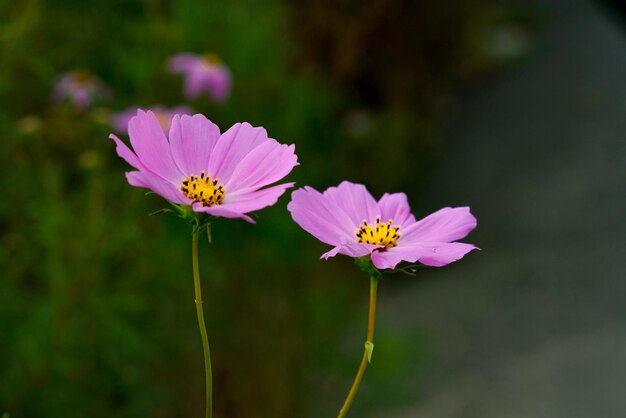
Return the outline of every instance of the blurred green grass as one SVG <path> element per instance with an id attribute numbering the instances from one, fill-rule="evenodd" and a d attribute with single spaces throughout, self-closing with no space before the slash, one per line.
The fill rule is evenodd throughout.
<path id="1" fill-rule="evenodd" d="M 408 10 L 445 25 L 458 24 L 452 38 L 442 29 L 398 27 L 422 38 L 419 49 L 393 44 L 397 32 L 364 47 L 354 58 L 355 71 L 338 75 L 332 62 L 317 56 L 310 37 L 329 36 L 315 19 L 301 20 L 301 13 L 315 7 L 335 12 L 331 2 L 293 4 L 276 0 L 231 2 L 95 0 L 87 1 L 34 0 L 0 3 L 0 157 L 2 165 L 0 212 L 0 330 L 0 409 L 16 417 L 199 417 L 203 406 L 202 357 L 194 314 L 189 227 L 170 215 L 146 216 L 167 203 L 126 183 L 123 173 L 130 169 L 115 154 L 105 115 L 131 106 L 174 105 L 181 103 L 180 79 L 166 72 L 166 59 L 175 52 L 217 52 L 234 73 L 233 97 L 223 106 L 200 100 L 192 105 L 224 129 L 240 120 L 260 125 L 281 142 L 295 143 L 301 164 L 289 178 L 323 189 L 344 179 L 367 183 L 375 194 L 406 189 L 415 203 L 426 194 L 429 170 L 439 162 L 441 121 L 460 82 L 479 79 L 503 63 L 484 54 L 473 41 L 489 25 L 510 20 L 509 14 L 486 1 L 467 2 L 454 13 L 423 1 Z M 286 212 L 287 195 L 275 206 L 262 211 L 257 225 L 219 219 L 213 227 L 213 244 L 201 243 L 201 271 L 205 289 L 206 314 L 213 355 L 217 417 L 280 417 L 332 415 L 347 390 L 361 346 L 360 336 L 345 346 L 339 343 L 352 324 L 362 324 L 367 283 L 346 258 L 317 261 L 325 247 L 297 227 Z M 415 400 L 417 388 L 397 383 L 386 391 L 391 375 L 427 367 L 428 359 L 435 358 L 427 335 L 418 333 L 408 339 L 383 333 L 361 409 Z M 50 103 L 50 87 L 58 74 L 78 68 L 90 70 L 113 88 L 114 101 L 87 113 Z M 424 360 L 405 358 L 407 344 L 424 346 Z M 432 47 L 436 60 L 408 58 Z M 350 29 L 372 24 L 355 13 Z M 344 13 L 370 5 L 345 2 Z M 377 23 L 388 26 L 393 10 Z"/>

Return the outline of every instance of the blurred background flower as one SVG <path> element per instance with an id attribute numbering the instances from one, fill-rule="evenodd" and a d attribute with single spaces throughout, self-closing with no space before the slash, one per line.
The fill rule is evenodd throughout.
<path id="1" fill-rule="evenodd" d="M 62 75 L 55 83 L 53 89 L 53 97 L 56 102 L 62 102 L 67 100 L 80 110 L 85 110 L 91 106 L 96 101 L 101 101 L 110 99 L 110 92 L 100 79 L 85 71 L 75 71 Z"/>
<path id="2" fill-rule="evenodd" d="M 211 54 L 199 55 L 187 53 L 182 53 L 172 57 L 169 62 L 169 68 L 174 73 L 180 73 L 184 75 L 184 92 L 186 97 L 191 100 L 195 99 L 201 95 L 205 95 L 211 98 L 216 102 L 221 102 L 227 99 L 231 88 L 231 75 L 228 69 L 215 54 Z"/>
<path id="3" fill-rule="evenodd" d="M 192 107 L 222 127 L 247 120 L 285 143 L 295 143 L 301 165 L 287 180 L 323 189 L 344 179 L 366 184 L 373 195 L 405 190 L 417 219 L 443 206 L 469 205 L 481 224 L 470 239 L 484 252 L 441 270 L 426 270 L 415 278 L 401 277 L 381 285 L 376 352 L 351 414 L 367 418 L 414 417 L 623 417 L 626 410 L 622 387 L 626 384 L 624 220 L 626 102 L 624 88 L 625 48 L 621 1 L 497 0 L 439 1 L 413 0 L 249 0 L 205 3 L 199 0 L 0 1 L 0 183 L 4 197 L 0 202 L 0 409 L 16 417 L 201 417 L 203 394 L 202 359 L 194 315 L 188 231 L 173 216 L 147 217 L 164 202 L 128 185 L 120 173 L 128 169 L 108 139 L 111 113 L 137 104 L 158 103 L 167 108 L 186 104 L 180 76 L 172 74 L 164 63 L 181 52 L 216 51 L 232 74 L 234 87 L 227 101 L 195 100 Z M 201 267 L 213 356 L 216 418 L 331 416 L 340 406 L 362 350 L 362 320 L 367 310 L 367 282 L 346 257 L 314 262 L 326 249 L 290 220 L 286 196 L 260 213 L 255 228 L 242 221 L 215 222 L 212 232 L 219 247 L 201 242 Z M 60 75 L 74 68 L 86 69 L 111 87 L 111 101 L 80 111 L 72 105 L 52 104 L 49 92 Z"/>

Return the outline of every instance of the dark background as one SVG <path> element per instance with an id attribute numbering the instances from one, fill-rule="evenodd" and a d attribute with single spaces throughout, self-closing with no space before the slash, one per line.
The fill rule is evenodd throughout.
<path id="1" fill-rule="evenodd" d="M 240 120 L 263 126 L 282 143 L 295 143 L 301 164 L 288 178 L 322 189 L 346 179 L 367 184 L 376 197 L 387 191 L 406 191 L 418 218 L 447 205 L 470 205 L 480 224 L 467 240 L 483 248 L 450 267 L 420 271 L 418 277 L 388 277 L 380 286 L 379 318 L 374 358 L 352 410 L 354 417 L 623 417 L 626 409 L 622 388 L 626 382 L 625 285 L 626 133 L 626 43 L 618 3 L 579 0 L 505 1 L 328 1 L 59 1 L 0 2 L 0 231 L 0 411 L 15 417 L 201 417 L 203 406 L 202 357 L 193 303 L 189 226 L 173 216 L 146 216 L 167 204 L 159 197 L 129 186 L 122 175 L 128 168 L 107 138 L 109 114 L 134 106 L 182 104 L 181 79 L 166 72 L 165 61 L 175 52 L 216 52 L 233 71 L 232 98 L 219 106 L 204 98 L 190 104 L 224 129 Z M 200 243 L 207 323 L 213 352 L 216 418 L 335 416 L 356 370 L 364 336 L 368 282 L 347 257 L 318 261 L 326 247 L 297 227 L 288 216 L 286 195 L 274 207 L 261 211 L 257 226 L 225 219 L 214 223 L 212 244 Z M 111 87 L 114 99 L 84 112 L 51 102 L 51 88 L 58 74 L 77 69 L 90 70 Z"/>

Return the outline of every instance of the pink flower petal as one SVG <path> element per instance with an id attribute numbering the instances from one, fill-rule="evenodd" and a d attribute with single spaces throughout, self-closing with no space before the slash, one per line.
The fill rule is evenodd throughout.
<path id="1" fill-rule="evenodd" d="M 73 94 L 72 98 L 76 107 L 83 110 L 87 109 L 90 105 L 92 101 L 92 94 L 91 89 L 82 88 L 80 89 L 76 89 Z"/>
<path id="2" fill-rule="evenodd" d="M 333 202 L 344 211 L 348 215 L 355 225 L 356 230 L 365 218 L 371 224 L 375 223 L 377 217 L 380 216 L 380 210 L 376 201 L 363 185 L 344 181 L 339 186 L 328 188 L 323 194 L 326 198 Z"/>
<path id="3" fill-rule="evenodd" d="M 181 53 L 173 56 L 168 63 L 170 71 L 176 73 L 187 72 L 191 71 L 199 65 L 201 58 L 194 54 L 185 53 Z"/>
<path id="4" fill-rule="evenodd" d="M 172 120 L 169 136 L 172 156 L 177 166 L 182 170 L 185 177 L 192 174 L 199 175 L 203 171 L 208 172 L 208 168 L 210 156 L 220 136 L 220 132 L 218 127 L 201 114 L 197 114 L 193 116 L 181 115 L 183 116 L 175 115 Z"/>
<path id="5" fill-rule="evenodd" d="M 411 213 L 406 194 L 402 193 L 397 193 L 391 194 L 385 193 L 378 202 L 381 213 L 381 221 L 386 223 L 389 219 L 393 219 L 393 225 L 397 225 L 401 226 L 407 223 L 411 223 L 415 222 L 415 218 Z"/>
<path id="6" fill-rule="evenodd" d="M 108 137 L 116 143 L 116 151 L 119 156 L 123 159 L 130 165 L 136 169 L 142 171 L 146 171 L 146 169 L 135 154 L 116 136 L 116 135 L 112 134 Z"/>
<path id="7" fill-rule="evenodd" d="M 264 128 L 256 127 L 252 127 L 249 123 L 237 123 L 221 135 L 212 153 L 210 160 L 208 169 L 210 174 L 214 177 L 218 177 L 224 184 L 228 182 L 234 170 L 241 160 L 257 146 L 266 141 L 276 141 L 272 139 L 268 139 L 267 133 Z"/>
<path id="8" fill-rule="evenodd" d="M 197 98 L 202 94 L 203 94 L 207 86 L 206 79 L 206 75 L 200 70 L 191 70 L 186 76 L 184 83 L 184 94 L 187 99 L 193 100 Z"/>
<path id="9" fill-rule="evenodd" d="M 379 269 L 394 269 L 399 262 L 405 261 L 413 263 L 417 261 L 422 253 L 421 248 L 417 249 L 412 247 L 395 247 L 381 251 L 374 252 L 371 257 L 374 266 Z"/>
<path id="10" fill-rule="evenodd" d="M 400 231 L 400 237 L 399 242 L 403 245 L 408 244 L 428 242 L 451 242 L 463 238 L 472 230 L 476 227 L 477 223 L 476 219 L 470 212 L 469 207 L 462 207 L 452 208 L 446 207 L 422 219 Z"/>
<path id="11" fill-rule="evenodd" d="M 280 196 L 284 193 L 287 188 L 292 187 L 294 183 L 287 183 L 244 194 L 235 195 L 226 193 L 224 200 L 220 206 L 234 212 L 245 213 L 255 211 L 271 205 L 275 204 Z"/>
<path id="12" fill-rule="evenodd" d="M 372 261 L 375 267 L 379 269 L 394 269 L 400 262 L 405 261 L 410 263 L 419 262 L 426 265 L 440 267 L 461 259 L 465 254 L 477 248 L 471 244 L 459 243 L 432 242 L 410 246 L 400 246 L 387 249 L 383 251 L 376 251 L 372 253 Z"/>
<path id="13" fill-rule="evenodd" d="M 371 253 L 377 248 L 382 247 L 376 245 L 360 243 L 355 243 L 351 244 L 344 244 L 335 246 L 333 249 L 325 253 L 320 257 L 326 260 L 331 257 L 333 257 L 338 254 L 346 255 L 352 257 L 361 257 Z"/>
<path id="14" fill-rule="evenodd" d="M 245 193 L 273 183 L 286 176 L 298 163 L 294 144 L 290 146 L 267 140 L 256 147 L 241 160 L 237 165 L 229 181 L 225 185 L 225 189 L 234 193 L 240 192 Z"/>
<path id="15" fill-rule="evenodd" d="M 181 172 L 176 165 L 172 157 L 170 150 L 170 146 L 160 125 L 156 117 L 153 112 L 138 110 L 137 116 L 131 119 L 129 123 L 129 135 L 132 146 L 142 164 L 151 172 L 169 181 L 174 184 L 179 184 L 185 176 Z"/>
<path id="16" fill-rule="evenodd" d="M 191 204 L 191 200 L 185 197 L 182 193 L 176 186 L 156 175 L 146 172 L 133 171 L 125 173 L 129 183 L 130 184 L 137 187 L 141 187 L 149 189 L 174 203 L 181 204 Z"/>
<path id="17" fill-rule="evenodd" d="M 465 243 L 453 242 L 451 243 L 427 243 L 422 246 L 429 251 L 429 252 L 420 257 L 418 261 L 423 264 L 430 266 L 439 267 L 444 266 L 450 263 L 458 260 L 471 251 L 478 248 L 473 245 Z"/>
<path id="18" fill-rule="evenodd" d="M 356 232 L 358 225 L 334 202 L 330 200 L 313 188 L 307 187 L 292 192 L 292 198 L 287 207 L 291 214 L 295 222 L 308 232 L 324 243 L 335 246 L 341 244 L 356 243 Z"/>
<path id="19" fill-rule="evenodd" d="M 191 115 L 192 111 L 190 107 L 185 105 L 182 105 L 171 108 L 167 108 L 161 105 L 150 106 L 150 110 L 154 112 L 162 127 L 166 131 L 169 129 L 170 121 L 174 115 L 178 114 L 183 115 Z M 137 113 L 138 108 L 135 106 L 120 112 L 115 113 L 111 115 L 110 124 L 114 131 L 125 135 L 128 131 L 128 126 L 129 122 Z M 162 117 L 166 117 L 169 119 L 165 125 Z"/>
<path id="20" fill-rule="evenodd" d="M 233 211 L 219 205 L 207 207 L 197 203 L 193 205 L 193 210 L 197 212 L 205 212 L 209 214 L 217 217 L 234 218 L 239 218 L 244 220 L 250 223 L 254 224 L 255 222 L 251 217 L 245 214 Z"/>
<path id="21" fill-rule="evenodd" d="M 209 92 L 214 101 L 221 102 L 229 97 L 231 86 L 231 77 L 230 72 L 225 65 L 216 65 L 214 69 L 207 75 L 206 82 Z"/>

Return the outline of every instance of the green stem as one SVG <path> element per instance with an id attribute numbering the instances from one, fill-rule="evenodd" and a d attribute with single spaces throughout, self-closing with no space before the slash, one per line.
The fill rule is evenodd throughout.
<path id="1" fill-rule="evenodd" d="M 205 368 L 206 388 L 206 418 L 212 418 L 212 372 L 208 339 L 203 311 L 198 256 L 198 238 L 200 233 L 199 228 L 194 227 L 192 234 L 192 257 L 195 295 L 195 302 L 199 328 L 202 342 Z"/>
<path id="2" fill-rule="evenodd" d="M 355 397 L 367 366 L 371 361 L 372 352 L 374 347 L 373 343 L 376 307 L 376 300 L 378 280 L 378 272 L 372 272 L 370 275 L 370 300 L 368 320 L 367 339 L 365 343 L 365 347 L 362 359 L 354 381 L 345 401 L 339 413 L 338 418 L 345 418 L 350 407 Z"/>

